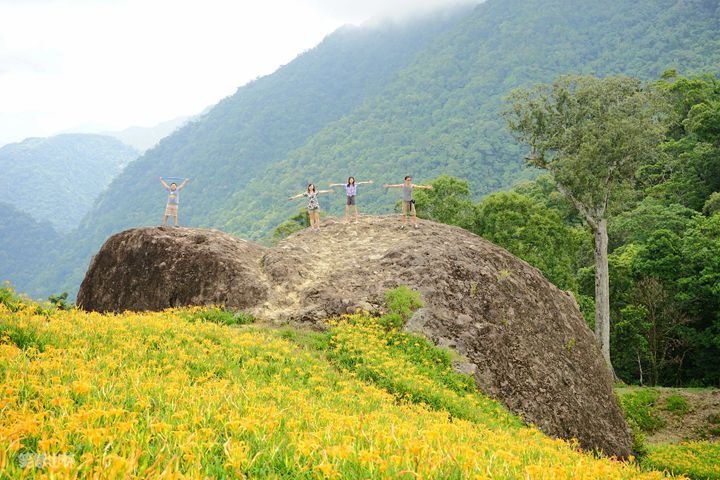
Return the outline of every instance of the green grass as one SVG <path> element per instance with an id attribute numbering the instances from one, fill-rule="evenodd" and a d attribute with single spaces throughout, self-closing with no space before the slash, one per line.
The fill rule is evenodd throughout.
<path id="1" fill-rule="evenodd" d="M 414 311 L 423 305 L 419 293 L 402 285 L 385 293 L 387 313 L 379 318 L 360 313 L 347 316 L 333 326 L 328 332 L 322 333 L 285 329 L 281 331 L 281 336 L 309 349 L 322 353 L 329 362 L 341 371 L 349 372 L 361 379 L 372 383 L 393 394 L 398 400 L 425 405 L 435 410 L 445 410 L 453 416 L 478 423 L 511 425 L 518 426 L 522 423 L 509 413 L 496 401 L 486 398 L 481 401 L 469 395 L 478 391 L 472 376 L 455 372 L 452 365 L 453 359 L 450 351 L 436 347 L 424 337 L 401 330 Z M 425 378 L 427 382 L 417 382 L 417 378 Z"/>
<path id="2" fill-rule="evenodd" d="M 676 394 L 671 394 L 665 399 L 665 403 L 662 407 L 663 409 L 672 413 L 679 416 L 682 416 L 688 413 L 690 409 L 688 402 L 682 395 Z"/>
<path id="3" fill-rule="evenodd" d="M 186 320 L 192 322 L 202 321 L 215 323 L 221 325 L 229 326 L 236 325 L 245 325 L 254 323 L 255 319 L 251 314 L 243 312 L 233 312 L 220 307 L 212 307 L 201 309 L 193 309 L 180 313 L 181 317 Z"/>
<path id="4" fill-rule="evenodd" d="M 641 389 L 628 392 L 620 396 L 620 401 L 627 420 L 632 425 L 636 425 L 643 433 L 652 433 L 658 430 L 664 426 L 665 422 L 659 415 L 656 410 L 656 403 L 660 395 L 659 391 L 655 389 Z"/>
<path id="5" fill-rule="evenodd" d="M 720 480 L 720 443 L 714 442 L 689 442 L 676 445 L 661 445 L 649 447 L 649 453 L 642 459 L 641 464 L 644 468 L 650 469 L 665 470 L 677 475 L 683 474 L 693 479 Z"/>

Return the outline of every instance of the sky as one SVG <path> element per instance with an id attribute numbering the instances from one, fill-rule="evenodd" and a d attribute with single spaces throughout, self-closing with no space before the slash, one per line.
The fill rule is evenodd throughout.
<path id="1" fill-rule="evenodd" d="M 150 126 L 181 116 L 193 115 L 214 104 L 251 80 L 271 73 L 303 52 L 314 47 L 327 35 L 344 24 L 361 24 L 385 17 L 397 18 L 450 4 L 467 3 L 471 0 L 80 0 L 0 0 L 0 145 L 69 131 L 92 132 L 121 130 L 133 126 Z"/>

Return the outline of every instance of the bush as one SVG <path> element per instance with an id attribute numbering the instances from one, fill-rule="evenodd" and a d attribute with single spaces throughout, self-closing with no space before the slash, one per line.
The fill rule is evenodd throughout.
<path id="1" fill-rule="evenodd" d="M 68 296 L 69 296 L 68 292 L 63 292 L 62 294 L 58 294 L 52 295 L 48 297 L 48 301 L 59 309 L 62 310 L 70 310 L 75 306 L 70 302 L 68 302 Z"/>
<path id="2" fill-rule="evenodd" d="M 720 211 L 720 192 L 713 192 L 708 198 L 704 205 L 703 209 L 703 213 L 707 216 L 711 216 Z"/>
<path id="3" fill-rule="evenodd" d="M 668 411 L 680 416 L 684 415 L 689 412 L 689 405 L 686 399 L 682 396 L 678 394 L 671 394 L 665 401 L 664 410 Z"/>
<path id="4" fill-rule="evenodd" d="M 629 422 L 631 429 L 633 442 L 632 444 L 632 448 L 634 455 L 638 458 L 644 458 L 649 452 L 648 446 L 645 433 L 642 430 L 635 422 Z"/>
<path id="5" fill-rule="evenodd" d="M 409 320 L 415 310 L 423 306 L 419 292 L 415 291 L 404 285 L 401 285 L 393 289 L 389 290 L 385 293 L 385 299 L 388 310 L 388 314 L 384 315 L 381 323 L 385 325 L 389 328 L 401 328 Z"/>
<path id="6" fill-rule="evenodd" d="M 653 433 L 664 426 L 665 422 L 657 413 L 655 409 L 655 405 L 659 397 L 659 392 L 654 389 L 642 388 L 621 396 L 621 404 L 628 422 L 635 425 L 646 433 Z"/>
<path id="7" fill-rule="evenodd" d="M 19 310 L 23 304 L 22 298 L 19 298 L 14 289 L 8 282 L 4 282 L 0 288 L 0 304 L 4 305 L 12 312 Z"/>

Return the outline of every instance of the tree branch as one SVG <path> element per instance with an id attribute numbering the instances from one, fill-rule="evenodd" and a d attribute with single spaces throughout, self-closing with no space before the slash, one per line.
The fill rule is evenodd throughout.
<path id="1" fill-rule="evenodd" d="M 584 204 L 574 197 L 574 195 L 560 183 L 556 181 L 556 188 L 564 195 L 569 198 L 571 202 L 575 207 L 581 214 L 590 226 L 593 231 L 597 231 L 598 227 L 598 223 L 597 219 L 593 216 L 591 212 Z"/>

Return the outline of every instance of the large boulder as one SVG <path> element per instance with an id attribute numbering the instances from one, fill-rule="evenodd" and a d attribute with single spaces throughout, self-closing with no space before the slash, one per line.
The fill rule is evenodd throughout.
<path id="1" fill-rule="evenodd" d="M 536 269 L 496 245 L 459 228 L 420 220 L 418 228 L 401 228 L 396 217 L 364 217 L 358 225 L 326 220 L 321 232 L 300 231 L 270 250 L 214 231 L 186 229 L 136 229 L 111 237 L 94 259 L 79 292 L 78 303 L 88 310 L 160 309 L 169 306 L 219 303 L 251 311 L 256 317 L 270 322 L 302 324 L 324 329 L 325 319 L 357 309 L 381 312 L 384 292 L 403 283 L 421 292 L 424 304 L 406 326 L 439 344 L 453 348 L 468 360 L 462 367 L 473 374 L 480 389 L 553 436 L 578 439 L 583 448 L 602 450 L 605 454 L 626 457 L 631 454 L 631 436 L 612 390 L 612 378 L 571 294 L 557 289 Z M 170 282 L 173 294 L 164 291 Z"/>
<path id="2" fill-rule="evenodd" d="M 266 252 L 265 247 L 230 236 L 220 231 L 167 227 L 130 229 L 110 237 L 94 257 L 78 292 L 77 304 L 87 310 L 110 312 L 154 310 L 189 305 L 223 305 L 235 309 L 244 309 L 252 306 L 267 296 L 268 288 L 259 269 L 259 260 Z"/>

